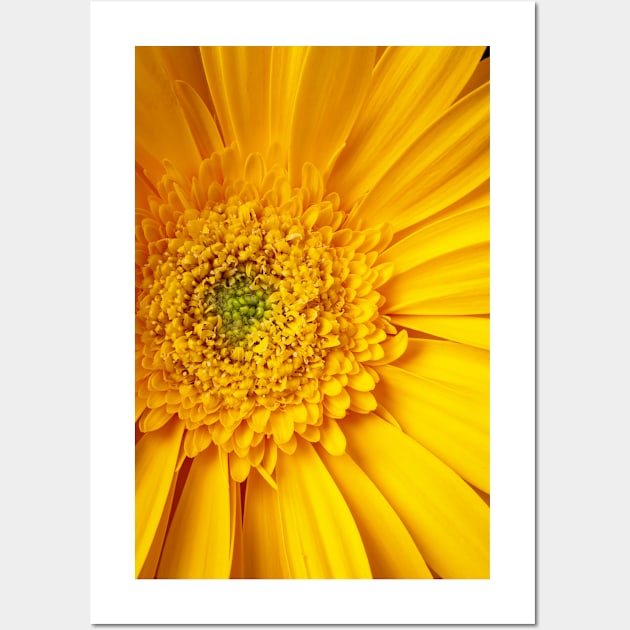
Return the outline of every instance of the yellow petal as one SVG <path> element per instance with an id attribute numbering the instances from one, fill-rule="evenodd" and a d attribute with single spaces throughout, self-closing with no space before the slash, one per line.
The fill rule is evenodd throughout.
<path id="1" fill-rule="evenodd" d="M 387 170 L 436 118 L 449 108 L 478 65 L 484 47 L 457 47 L 390 47 L 384 53 L 373 73 L 373 79 L 364 104 L 331 176 L 329 186 L 340 193 L 346 207 L 351 207 L 353 202 L 369 191 Z"/>
<path id="2" fill-rule="evenodd" d="M 153 579 L 155 575 L 161 553 L 167 526 L 170 519 L 170 514 L 178 475 L 176 473 L 173 477 L 167 499 L 155 534 L 150 548 L 143 566 L 141 567 L 136 566 L 136 577 L 140 579 Z"/>
<path id="3" fill-rule="evenodd" d="M 336 421 L 330 418 L 326 418 L 320 428 L 320 441 L 325 450 L 334 455 L 340 455 L 345 452 L 346 442 L 345 436 L 343 432 Z"/>
<path id="4" fill-rule="evenodd" d="M 397 241 L 401 240 L 410 234 L 418 230 L 427 228 L 433 224 L 471 211 L 489 207 L 490 203 L 490 181 L 489 178 L 443 209 L 430 215 L 398 232 L 395 239 L 389 239 Z"/>
<path id="5" fill-rule="evenodd" d="M 277 409 L 271 413 L 270 422 L 273 434 L 274 441 L 279 445 L 288 442 L 293 434 L 294 428 L 294 423 L 292 415 L 288 412 L 282 409 Z"/>
<path id="6" fill-rule="evenodd" d="M 244 578 L 290 578 L 289 566 L 284 545 L 282 526 L 278 497 L 278 492 L 271 487 L 260 475 L 253 471 L 248 478 L 245 499 L 243 530 L 244 560 Z"/>
<path id="7" fill-rule="evenodd" d="M 344 417 L 349 406 L 350 406 L 351 400 L 349 393 L 343 388 L 336 396 L 325 396 L 323 404 L 325 410 L 328 416 L 339 419 Z"/>
<path id="8" fill-rule="evenodd" d="M 230 146 L 236 139 L 230 115 L 230 111 L 225 90 L 225 84 L 223 80 L 223 71 L 220 47 L 207 47 L 201 46 L 200 52 L 207 82 L 216 113 L 219 130 L 222 136 L 225 146 Z"/>
<path id="9" fill-rule="evenodd" d="M 224 148 L 221 138 L 211 114 L 204 102 L 191 86 L 181 81 L 176 81 L 174 85 L 175 92 L 200 154 L 202 158 L 210 157 L 213 152 L 220 152 Z"/>
<path id="10" fill-rule="evenodd" d="M 135 91 L 136 149 L 137 161 L 145 168 L 155 173 L 163 172 L 162 160 L 167 159 L 176 165 L 178 169 L 189 177 L 196 174 L 200 161 L 200 156 L 178 100 L 175 95 L 173 84 L 157 47 L 136 47 L 136 82 Z"/>
<path id="11" fill-rule="evenodd" d="M 348 387 L 349 387 L 357 391 L 366 392 L 373 390 L 375 383 L 373 376 L 360 364 L 358 373 L 348 375 Z"/>
<path id="12" fill-rule="evenodd" d="M 212 434 L 208 426 L 203 425 L 195 429 L 191 429 L 187 431 L 184 440 L 184 451 L 187 457 L 192 458 L 196 456 L 200 452 L 206 449 L 211 442 Z"/>
<path id="13" fill-rule="evenodd" d="M 305 203 L 313 204 L 321 201 L 324 191 L 324 184 L 320 172 L 311 164 L 307 162 L 302 166 L 302 188 L 307 194 Z M 340 233 L 338 231 L 336 235 Z"/>
<path id="14" fill-rule="evenodd" d="M 383 366 L 378 369 L 381 379 L 375 391 L 380 403 L 391 414 L 406 433 L 429 450 L 470 483 L 489 492 L 489 402 L 486 389 L 485 401 L 481 395 L 474 397 L 463 390 L 459 390 L 423 379 L 405 370 L 392 366 Z"/>
<path id="15" fill-rule="evenodd" d="M 252 153 L 248 155 L 245 164 L 244 171 L 245 181 L 252 183 L 257 187 L 261 187 L 265 173 L 265 162 L 260 153 Z"/>
<path id="16" fill-rule="evenodd" d="M 136 444 L 135 480 L 136 526 L 135 542 L 136 554 L 136 572 L 143 566 L 159 525 L 168 497 L 172 482 L 184 428 L 183 421 L 172 421 L 160 430 L 147 433 Z"/>
<path id="17" fill-rule="evenodd" d="M 262 462 L 262 466 L 267 472 L 269 474 L 273 473 L 277 462 L 278 450 L 275 442 L 271 439 L 265 439 L 265 453 Z"/>
<path id="18" fill-rule="evenodd" d="M 235 579 L 240 579 L 244 577 L 243 533 L 243 512 L 241 504 L 241 484 L 235 482 L 230 479 L 230 496 L 231 518 L 231 534 L 232 558 L 230 578 Z"/>
<path id="19" fill-rule="evenodd" d="M 290 438 L 286 442 L 278 444 L 278 448 L 284 452 L 288 454 L 293 454 L 297 447 L 297 438 L 295 434 L 292 434 Z"/>
<path id="20" fill-rule="evenodd" d="M 136 207 L 148 208 L 148 197 L 156 194 L 156 190 L 152 183 L 147 176 L 142 166 L 136 163 L 135 170 L 135 189 Z"/>
<path id="21" fill-rule="evenodd" d="M 280 452 L 276 469 L 280 510 L 285 546 L 291 575 L 296 578 L 370 578 L 371 574 L 365 550 L 359 532 L 344 498 L 322 462 L 311 445 L 300 439 L 296 453 L 290 456 Z"/>
<path id="22" fill-rule="evenodd" d="M 239 482 L 245 481 L 250 471 L 251 466 L 247 457 L 240 457 L 234 452 L 229 452 L 229 466 L 231 478 Z"/>
<path id="23" fill-rule="evenodd" d="M 481 395 L 484 399 L 488 396 L 490 377 L 490 352 L 451 342 L 421 339 L 410 339 L 405 355 L 400 358 L 395 362 L 396 366 L 409 371 L 421 377 L 439 382 L 451 388 Z"/>
<path id="24" fill-rule="evenodd" d="M 482 316 L 477 317 L 457 316 L 406 315 L 392 315 L 391 320 L 393 324 L 417 331 L 487 350 L 490 345 L 490 318 Z"/>
<path id="25" fill-rule="evenodd" d="M 146 403 L 146 399 L 143 398 L 137 395 L 136 391 L 135 404 L 135 418 L 136 422 L 143 413 L 147 408 Z"/>
<path id="26" fill-rule="evenodd" d="M 286 168 L 291 129 L 297 92 L 307 48 L 291 46 L 279 46 L 273 48 L 271 53 L 270 86 L 270 144 L 277 144 L 280 150 L 279 159 L 281 166 Z"/>
<path id="27" fill-rule="evenodd" d="M 245 46 L 230 46 L 219 49 L 224 95 L 235 139 L 242 155 L 246 156 L 250 153 L 259 152 L 264 155 L 269 145 L 269 86 L 271 51 L 270 47 Z"/>
<path id="28" fill-rule="evenodd" d="M 258 471 L 261 476 L 271 488 L 277 491 L 277 484 L 275 480 L 263 465 L 258 465 L 260 466 L 256 466 L 256 470 Z M 277 449 L 275 452 L 277 456 Z"/>
<path id="29" fill-rule="evenodd" d="M 324 175 L 331 161 L 343 145 L 359 111 L 370 82 L 375 50 L 369 47 L 312 47 L 307 52 L 296 97 L 289 148 L 289 175 L 292 182 L 298 186 L 302 171 L 302 164 L 310 162 Z"/>
<path id="30" fill-rule="evenodd" d="M 382 356 L 377 359 L 366 361 L 366 365 L 372 366 L 376 366 L 389 363 L 397 359 L 405 353 L 409 341 L 407 331 L 402 328 L 396 335 L 388 336 L 386 340 L 380 344 L 382 351 Z"/>
<path id="31" fill-rule="evenodd" d="M 479 62 L 470 78 L 466 84 L 462 89 L 456 100 L 459 100 L 482 85 L 490 81 L 490 59 L 489 57 Z"/>
<path id="32" fill-rule="evenodd" d="M 355 416 L 343 425 L 348 438 L 348 453 L 374 483 L 401 519 L 430 568 L 443 578 L 489 578 L 489 508 L 473 489 L 447 466 L 411 438 L 375 416 Z"/>
<path id="33" fill-rule="evenodd" d="M 172 81 L 182 81 L 188 84 L 201 98 L 206 106 L 213 116 L 216 115 L 213 105 L 208 86 L 199 48 L 195 46 L 158 46 L 160 56 L 167 71 Z"/>
<path id="34" fill-rule="evenodd" d="M 386 46 L 377 46 L 376 48 L 375 67 L 383 55 L 387 50 L 390 47 Z"/>
<path id="35" fill-rule="evenodd" d="M 362 392 L 354 390 L 348 390 L 351 397 L 351 403 L 349 409 L 358 413 L 365 413 L 376 410 L 378 406 L 378 402 L 372 392 Z"/>
<path id="36" fill-rule="evenodd" d="M 194 459 L 167 535 L 158 571 L 158 578 L 229 578 L 231 565 L 231 543 L 230 484 L 228 479 L 227 458 L 221 450 L 211 447 L 201 453 Z"/>
<path id="37" fill-rule="evenodd" d="M 328 396 L 335 396 L 339 394 L 342 390 L 343 386 L 340 380 L 333 376 L 326 380 L 321 380 L 319 384 L 319 390 Z"/>
<path id="38" fill-rule="evenodd" d="M 364 543 L 374 578 L 432 578 L 431 574 L 411 537 L 398 516 L 374 484 L 348 455 L 332 456 L 323 449 L 318 448 L 318 453 L 343 495 L 354 517 Z"/>
<path id="39" fill-rule="evenodd" d="M 248 421 L 256 432 L 263 432 L 266 426 L 270 416 L 270 411 L 263 407 L 257 407 L 253 412 L 250 418 Z"/>
<path id="40" fill-rule="evenodd" d="M 387 218 L 396 232 L 416 223 L 456 202 L 489 178 L 489 83 L 481 87 L 456 103 L 418 138 L 379 180 L 352 214 L 350 226 L 372 227 L 382 222 L 384 209 L 387 209 Z"/>
<path id="41" fill-rule="evenodd" d="M 399 274 L 439 257 L 462 249 L 489 242 L 490 234 L 490 218 L 489 207 L 483 207 L 464 212 L 430 224 L 414 231 L 409 235 L 392 245 L 379 256 L 378 262 L 391 263 L 395 265 L 395 274 Z"/>
<path id="42" fill-rule="evenodd" d="M 384 308 L 388 314 L 423 315 L 465 315 L 488 314 L 490 305 L 489 300 L 490 281 L 489 272 L 489 245 L 485 244 L 458 250 L 427 262 L 408 271 L 393 276 L 380 290 L 388 300 Z"/>

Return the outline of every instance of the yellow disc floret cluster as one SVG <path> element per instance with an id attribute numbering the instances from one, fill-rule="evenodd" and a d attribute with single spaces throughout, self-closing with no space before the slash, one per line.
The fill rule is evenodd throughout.
<path id="1" fill-rule="evenodd" d="M 291 186 L 286 173 L 279 168 L 267 169 L 261 155 L 251 154 L 242 166 L 233 147 L 202 162 L 198 176 L 189 181 L 167 164 L 167 173 L 157 185 L 148 210 L 138 210 L 137 247 L 137 419 L 140 432 L 154 431 L 170 421 L 183 421 L 186 427 L 182 456 L 192 457 L 213 444 L 228 452 L 232 479 L 244 481 L 253 466 L 272 484 L 278 448 L 292 454 L 299 436 L 338 454 L 345 450 L 345 437 L 337 422 L 349 412 L 369 413 L 378 407 L 372 392 L 378 377 L 372 366 L 393 360 L 405 350 L 406 340 L 378 310 L 384 300 L 377 289 L 387 278 L 391 265 L 374 263 L 392 235 L 386 228 L 361 231 L 344 227 L 345 213 L 339 210 L 339 198 L 334 192 L 325 196 L 321 174 L 309 164 L 304 166 L 301 187 Z"/>

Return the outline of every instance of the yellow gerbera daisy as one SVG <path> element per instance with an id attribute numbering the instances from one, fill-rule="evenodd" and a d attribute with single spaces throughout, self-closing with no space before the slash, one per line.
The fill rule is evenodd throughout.
<path id="1" fill-rule="evenodd" d="M 370 48 L 144 47 L 136 49 L 136 357 L 136 576 L 143 578 L 486 578 L 489 572 L 489 59 L 480 62 L 484 47 Z"/>

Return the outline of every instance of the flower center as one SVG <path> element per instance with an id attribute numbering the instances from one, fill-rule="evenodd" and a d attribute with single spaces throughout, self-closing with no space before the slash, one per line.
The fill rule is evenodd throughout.
<path id="1" fill-rule="evenodd" d="M 138 317 L 139 357 L 137 372 L 141 432 L 155 430 L 176 416 L 185 422 L 184 453 L 191 458 L 213 443 L 229 454 L 231 477 L 241 482 L 254 466 L 269 477 L 275 468 L 276 447 L 290 453 L 296 449 L 296 434 L 339 454 L 346 446 L 336 422 L 351 412 L 368 413 L 377 407 L 373 393 L 377 377 L 368 364 L 387 360 L 383 344 L 392 340 L 396 348 L 406 346 L 406 337 L 398 336 L 388 319 L 378 314 L 383 298 L 373 287 L 387 270 L 372 267 L 388 231 L 379 228 L 363 231 L 342 227 L 345 216 L 338 208 L 339 198 L 334 194 L 322 199 L 322 177 L 313 169 L 305 168 L 303 188 L 291 188 L 284 171 L 265 172 L 259 156 L 250 157 L 243 171 L 252 173 L 252 181 L 230 178 L 220 171 L 232 170 L 234 156 L 228 151 L 201 164 L 199 181 L 187 182 L 175 172 L 158 184 L 159 199 L 153 200 L 152 215 L 140 222 L 145 244 L 139 243 Z"/>
<path id="2" fill-rule="evenodd" d="M 269 299 L 269 292 L 262 288 L 256 288 L 253 284 L 253 280 L 243 273 L 239 273 L 234 276 L 228 278 L 220 285 L 208 291 L 205 301 L 207 306 L 204 312 L 205 315 L 210 316 L 214 315 L 221 319 L 217 322 L 221 334 L 229 345 L 244 346 L 247 335 L 255 328 L 256 324 L 269 316 L 271 312 L 271 305 Z"/>

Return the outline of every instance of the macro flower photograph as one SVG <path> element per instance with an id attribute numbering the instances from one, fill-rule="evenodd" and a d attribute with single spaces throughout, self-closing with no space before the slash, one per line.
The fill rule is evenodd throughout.
<path id="1" fill-rule="evenodd" d="M 348 579 L 486 579 L 490 578 L 490 61 L 486 46 L 414 47 L 172 47 L 144 46 L 135 48 L 135 577 L 141 579 Z"/>

